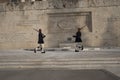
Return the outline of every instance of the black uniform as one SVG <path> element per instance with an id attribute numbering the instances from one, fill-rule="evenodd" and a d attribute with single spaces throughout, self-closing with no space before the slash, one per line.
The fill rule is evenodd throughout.
<path id="1" fill-rule="evenodd" d="M 79 44 L 82 42 L 81 36 L 81 32 L 79 31 L 75 33 L 77 34 L 76 35 L 72 37 L 75 37 L 75 42 L 77 43 L 76 46 L 75 52 L 79 52 L 79 49 L 83 50 L 83 45 Z"/>
<path id="2" fill-rule="evenodd" d="M 43 39 L 45 36 L 43 33 L 39 32 L 38 37 L 38 44 L 44 44 L 44 40 Z"/>
<path id="3" fill-rule="evenodd" d="M 74 38 L 75 36 L 75 42 L 82 42 L 81 36 L 81 32 L 79 30 L 74 37 L 73 35 Z"/>

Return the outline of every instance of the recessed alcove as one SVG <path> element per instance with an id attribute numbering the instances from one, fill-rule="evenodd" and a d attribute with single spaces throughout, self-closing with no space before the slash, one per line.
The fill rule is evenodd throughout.
<path id="1" fill-rule="evenodd" d="M 72 42 L 74 42 L 74 40 L 72 36 L 76 33 L 78 27 L 79 28 L 85 26 L 86 26 L 87 31 L 88 30 L 87 32 L 92 32 L 92 13 L 90 12 L 70 12 L 66 13 L 68 12 L 64 13 L 64 12 L 62 13 L 48 13 L 48 24 L 47 22 L 48 26 L 48 35 L 51 37 L 49 37 L 47 42 L 49 46 L 54 47 L 59 47 L 57 46 L 61 43 Z M 69 42 L 68 38 L 72 38 L 71 39 Z"/>

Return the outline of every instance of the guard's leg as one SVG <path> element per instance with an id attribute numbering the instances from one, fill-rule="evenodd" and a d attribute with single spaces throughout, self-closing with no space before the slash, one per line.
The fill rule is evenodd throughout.
<path id="1" fill-rule="evenodd" d="M 42 48 L 41 53 L 45 53 L 44 44 L 41 44 L 41 50 Z"/>
<path id="2" fill-rule="evenodd" d="M 34 50 L 34 53 L 36 53 L 37 49 L 36 51 L 36 47 Z"/>
<path id="3" fill-rule="evenodd" d="M 42 51 L 42 44 L 39 44 L 39 50 Z"/>
<path id="4" fill-rule="evenodd" d="M 34 49 L 34 53 L 36 53 L 38 49 L 39 50 L 41 47 L 40 43 L 37 48 Z"/>
<path id="5" fill-rule="evenodd" d="M 75 52 L 79 52 L 79 43 L 76 43 Z"/>
<path id="6" fill-rule="evenodd" d="M 83 50 L 84 49 L 82 41 L 80 44 L 79 42 L 79 50 Z"/>
<path id="7" fill-rule="evenodd" d="M 76 43 L 76 47 L 75 52 L 79 52 L 79 51 L 84 49 L 83 45 L 80 41 L 79 43 Z"/>
<path id="8" fill-rule="evenodd" d="M 82 51 L 84 48 L 82 44 L 81 49 Z"/>

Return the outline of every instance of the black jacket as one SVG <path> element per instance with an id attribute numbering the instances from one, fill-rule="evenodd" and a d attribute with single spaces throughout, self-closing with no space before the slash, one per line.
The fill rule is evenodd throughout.
<path id="1" fill-rule="evenodd" d="M 39 44 L 43 44 L 44 42 L 44 40 L 42 40 L 46 37 L 45 36 L 43 33 L 39 32 L 38 37 L 38 42 Z"/>
<path id="2" fill-rule="evenodd" d="M 75 36 L 75 42 L 82 42 L 81 36 L 81 32 L 79 30 L 74 37 L 73 35 L 74 38 Z"/>

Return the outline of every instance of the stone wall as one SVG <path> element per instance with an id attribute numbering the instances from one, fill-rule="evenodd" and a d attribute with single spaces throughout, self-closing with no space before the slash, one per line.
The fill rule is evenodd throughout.
<path id="1" fill-rule="evenodd" d="M 0 3 L 8 2 L 8 0 L 0 0 Z"/>
<path id="2" fill-rule="evenodd" d="M 20 49 L 33 48 L 37 46 L 37 32 L 33 29 L 37 29 L 42 28 L 43 31 L 46 35 L 45 42 L 45 47 L 59 47 L 59 43 L 70 42 L 74 42 L 74 38 L 71 37 L 75 34 L 75 33 L 78 27 L 86 26 L 82 31 L 82 36 L 83 42 L 85 46 L 109 47 L 120 47 L 120 27 L 119 29 L 120 21 L 120 1 L 118 0 L 47 0 L 45 1 L 28 2 L 22 3 L 12 3 L 8 2 L 0 3 L 0 49 Z M 68 39 L 72 40 L 68 41 Z"/>

